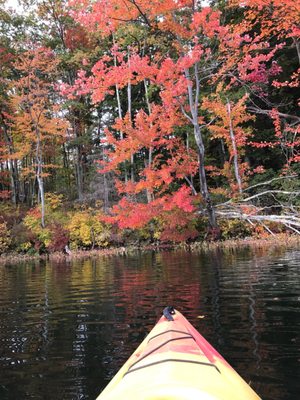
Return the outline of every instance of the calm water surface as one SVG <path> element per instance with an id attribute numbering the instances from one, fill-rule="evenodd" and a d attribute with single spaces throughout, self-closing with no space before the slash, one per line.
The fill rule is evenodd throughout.
<path id="1" fill-rule="evenodd" d="M 0 267 L 0 399 L 94 399 L 154 325 L 166 305 L 173 304 L 188 317 L 190 321 L 217 349 L 252 386 L 264 400 L 299 400 L 300 393 L 300 250 L 248 250 L 235 252 L 214 251 L 210 253 L 168 252 L 136 254 L 132 256 L 112 257 L 60 263 L 37 262 L 20 265 Z"/>

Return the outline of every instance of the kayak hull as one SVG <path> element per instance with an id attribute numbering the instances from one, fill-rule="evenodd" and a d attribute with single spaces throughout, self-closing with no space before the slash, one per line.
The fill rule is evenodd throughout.
<path id="1" fill-rule="evenodd" d="M 224 359 L 188 321 L 181 313 L 176 310 L 169 320 L 163 315 L 150 333 L 127 361 L 108 385 L 98 397 L 97 400 L 135 399 L 144 400 L 158 400 L 162 399 L 181 400 L 201 399 L 206 400 L 221 400 L 259 399 L 259 397 L 250 387 Z"/>

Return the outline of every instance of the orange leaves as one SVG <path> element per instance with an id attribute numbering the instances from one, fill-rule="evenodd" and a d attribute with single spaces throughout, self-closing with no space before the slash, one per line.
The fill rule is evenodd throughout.
<path id="1" fill-rule="evenodd" d="M 103 36 L 107 36 L 115 32 L 125 25 L 130 26 L 138 22 L 145 27 L 154 29 L 170 33 L 185 40 L 190 40 L 197 34 L 202 33 L 210 38 L 226 34 L 226 29 L 220 25 L 220 13 L 214 10 L 210 7 L 203 7 L 199 12 L 194 10 L 192 4 L 189 0 L 152 0 L 151 2 L 144 0 L 135 1 L 129 0 L 125 0 L 121 2 L 118 0 L 100 0 L 93 2 L 86 0 L 74 1 L 76 0 L 70 0 L 69 5 L 71 9 L 70 13 L 77 21 L 90 29 L 97 30 Z M 174 41 L 173 45 L 176 49 L 181 47 L 180 41 Z"/>
<path id="2" fill-rule="evenodd" d="M 172 195 L 171 199 L 168 203 L 164 205 L 164 210 L 169 211 L 176 207 L 188 213 L 194 212 L 196 209 L 193 203 L 192 204 L 191 189 L 185 186 L 182 186 L 179 190 Z"/>
<path id="3" fill-rule="evenodd" d="M 266 84 L 270 78 L 273 79 L 282 72 L 282 68 L 278 65 L 274 59 L 279 50 L 283 48 L 294 48 L 295 53 L 298 54 L 297 45 L 300 36 L 298 22 L 300 18 L 300 7 L 299 3 L 292 0 L 281 1 L 279 0 L 247 0 L 243 1 L 235 0 L 231 0 L 230 5 L 235 6 L 242 6 L 244 16 L 243 20 L 240 24 L 233 27 L 234 31 L 238 33 L 242 40 L 241 44 L 243 48 L 244 59 L 240 60 L 234 57 L 239 70 L 240 78 L 254 84 L 255 90 L 262 87 L 257 84 Z M 279 80 L 274 80 L 274 86 L 279 88 L 287 86 L 296 87 L 299 82 L 299 70 L 290 71 L 291 75 L 290 80 L 285 78 L 284 83 Z M 270 40 L 275 44 L 270 47 Z M 251 38 L 251 32 L 255 32 Z"/>
<path id="4" fill-rule="evenodd" d="M 280 144 L 280 142 L 278 141 L 274 141 L 270 142 L 264 141 L 260 142 L 250 141 L 249 144 L 254 147 L 257 148 L 274 148 Z"/>
<path id="5" fill-rule="evenodd" d="M 286 158 L 286 168 L 289 168 L 292 163 L 296 163 L 300 161 L 300 125 L 290 124 L 282 118 L 281 120 L 279 112 L 277 109 L 273 108 L 270 113 L 270 117 L 272 118 L 275 131 L 275 135 L 278 140 L 276 144 L 279 144 L 283 150 Z"/>
<path id="6" fill-rule="evenodd" d="M 194 13 L 192 22 L 190 25 L 191 30 L 195 35 L 202 31 L 204 35 L 205 35 L 211 39 L 216 36 L 225 35 L 227 30 L 225 26 L 221 26 L 220 19 L 220 11 L 215 11 L 210 7 L 204 7 L 199 11 Z"/>
<path id="7" fill-rule="evenodd" d="M 67 121 L 61 117 L 60 105 L 55 104 L 54 88 L 53 81 L 56 78 L 58 62 L 50 49 L 43 47 L 39 47 L 23 53 L 15 63 L 15 68 L 19 71 L 20 75 L 19 80 L 15 82 L 11 99 L 11 106 L 12 110 L 10 119 L 10 123 L 13 131 L 14 145 L 15 150 L 10 159 L 17 158 L 21 159 L 28 155 L 35 159 L 37 163 L 41 163 L 45 155 L 52 156 L 55 152 L 55 145 L 61 144 L 64 139 L 65 133 L 68 126 Z M 48 163 L 48 165 L 44 164 L 45 168 L 51 169 L 55 167 L 52 163 Z M 33 165 L 29 172 L 31 174 L 35 166 Z M 44 172 L 41 176 L 46 176 Z"/>
<path id="8" fill-rule="evenodd" d="M 234 103 L 228 99 L 222 85 L 218 85 L 216 94 L 204 99 L 202 104 L 202 108 L 211 114 L 213 118 L 209 128 L 212 134 L 212 139 L 221 139 L 223 147 L 225 143 L 228 153 L 228 160 L 225 161 L 222 168 L 215 168 L 211 169 L 211 176 L 221 175 L 226 177 L 233 193 L 242 192 L 243 183 L 247 180 L 246 176 L 246 172 L 249 168 L 248 164 L 242 161 L 245 153 L 245 147 L 248 143 L 251 132 L 244 124 L 255 118 L 247 113 L 246 106 L 247 94 Z"/>
<path id="9" fill-rule="evenodd" d="M 207 161 L 206 150 L 211 155 L 211 148 L 202 149 L 202 142 L 196 134 L 203 132 L 205 148 L 209 139 L 217 140 L 222 153 L 218 160 L 218 167 L 206 166 L 210 176 L 221 176 L 213 181 L 223 183 L 227 178 L 227 188 L 234 195 L 240 195 L 250 175 L 249 167 L 245 159 L 245 149 L 252 134 L 250 126 L 255 117 L 247 112 L 248 94 L 237 100 L 242 86 L 251 94 L 267 100 L 267 85 L 283 71 L 275 58 L 284 45 L 280 40 L 271 44 L 265 31 L 280 33 L 266 19 L 266 15 L 279 16 L 279 8 L 285 8 L 276 1 L 259 0 L 256 5 L 252 0 L 245 1 L 245 19 L 226 17 L 227 3 L 224 7 L 224 17 L 216 8 L 202 7 L 200 3 L 174 0 L 134 1 L 101 0 L 97 1 L 72 1 L 77 19 L 87 27 L 95 27 L 108 42 L 112 36 L 113 45 L 94 66 L 90 75 L 81 71 L 71 96 L 91 93 L 93 103 L 103 102 L 109 94 L 115 96 L 115 102 L 110 111 L 113 119 L 118 112 L 119 117 L 105 132 L 106 138 L 105 171 L 115 171 L 118 175 L 117 190 L 128 196 L 114 208 L 115 217 L 122 226 L 142 227 L 157 215 L 176 215 L 174 224 L 169 219 L 169 226 L 175 226 L 177 218 L 186 218 L 182 213 L 193 214 L 194 207 L 185 194 L 184 180 L 193 186 L 192 177 L 197 174 L 199 166 L 198 154 L 192 149 L 198 146 L 201 169 Z M 196 139 L 185 145 L 184 140 L 193 129 Z M 277 140 L 282 133 L 274 115 Z M 294 23 L 291 31 L 294 35 L 297 31 Z M 208 98 L 203 97 L 208 91 L 213 94 Z M 201 178 L 205 173 L 200 176 L 200 185 L 206 187 Z M 199 189 L 199 181 L 195 180 L 196 190 Z M 184 131 L 184 125 L 189 125 L 188 132 Z M 124 118 L 126 106 L 129 112 Z M 283 30 L 288 28 L 282 25 L 279 29 Z M 255 173 L 264 171 L 259 167 Z M 148 205 L 143 204 L 141 200 L 148 201 Z"/>
<path id="10" fill-rule="evenodd" d="M 219 89 L 216 95 L 209 98 L 204 98 L 202 105 L 202 109 L 205 110 L 216 117 L 215 122 L 210 125 L 209 128 L 212 133 L 212 137 L 213 139 L 217 138 L 225 140 L 226 144 L 232 153 L 233 150 L 232 145 L 232 141 L 230 137 L 230 124 L 234 132 L 236 145 L 239 150 L 242 150 L 251 134 L 251 133 L 247 128 L 243 128 L 243 124 L 255 119 L 255 117 L 247 112 L 246 105 L 247 95 L 244 96 L 235 103 L 228 100 L 227 103 L 221 99 L 222 92 Z M 228 111 L 228 102 L 230 103 L 230 114 Z"/>
<path id="11" fill-rule="evenodd" d="M 76 27 L 68 28 L 65 33 L 65 43 L 67 48 L 71 50 L 74 50 L 80 47 L 87 49 L 87 48 L 91 48 L 91 44 L 86 31 L 84 30 L 82 26 L 78 25 Z"/>
<path id="12" fill-rule="evenodd" d="M 288 170 L 293 163 L 298 163 L 300 160 L 299 153 L 300 155 L 300 125 L 292 122 L 290 123 L 285 119 L 285 115 L 280 113 L 278 109 L 274 108 L 269 112 L 269 115 L 272 120 L 275 132 L 274 139 L 275 140 L 267 142 L 268 141 L 257 142 L 253 141 L 249 143 L 254 147 L 259 148 L 271 148 L 280 147 L 286 159 L 286 163 L 283 170 Z"/>
<path id="13" fill-rule="evenodd" d="M 273 108 L 269 113 L 271 118 L 272 118 L 275 130 L 275 135 L 277 138 L 281 138 L 282 137 L 281 122 L 279 117 L 278 110 L 277 110 Z"/>
<path id="14" fill-rule="evenodd" d="M 196 223 L 196 219 L 194 214 L 183 212 L 180 209 L 176 208 L 171 211 L 173 212 L 164 213 L 161 220 L 161 229 L 160 240 L 165 241 L 179 242 L 183 242 L 190 239 L 193 239 L 199 235 L 198 231 L 195 227 Z"/>
<path id="15" fill-rule="evenodd" d="M 159 125 L 158 116 L 159 111 L 158 107 L 153 106 L 151 114 L 149 116 L 144 110 L 140 110 L 136 113 L 135 120 L 135 128 L 132 133 L 132 134 L 140 144 L 143 147 L 149 148 L 155 145 L 155 141 L 159 140 L 160 134 L 160 129 Z"/>
<path id="16" fill-rule="evenodd" d="M 173 180 L 172 176 L 171 175 L 171 169 L 169 168 L 164 167 L 159 171 L 157 171 L 158 174 L 162 180 L 166 185 L 169 185 Z"/>
<path id="17" fill-rule="evenodd" d="M 121 2 L 118 0 L 100 0 L 93 2 L 86 0 L 70 0 L 69 3 L 73 10 L 71 14 L 81 23 L 99 31 L 101 35 L 106 36 L 117 30 L 122 24 L 132 22 L 140 21 L 149 27 L 157 25 L 162 30 L 171 30 L 173 26 L 172 12 L 186 6 L 190 6 L 190 1 L 186 0 L 177 1 L 175 0 L 153 0 L 150 2 L 145 0 L 133 1 L 125 0 Z"/>
<path id="18" fill-rule="evenodd" d="M 135 229 L 143 227 L 155 218 L 159 218 L 165 230 L 172 225 L 177 235 L 182 228 L 182 237 L 190 237 L 188 231 L 192 232 L 190 225 L 195 209 L 189 189 L 182 185 L 182 181 L 195 175 L 198 169 L 198 154 L 191 148 L 187 150 L 183 138 L 175 131 L 185 123 L 180 105 L 187 102 L 188 87 L 194 85 L 185 77 L 185 70 L 191 68 L 202 59 L 206 51 L 201 44 L 194 40 L 195 33 L 203 29 L 205 35 L 213 37 L 219 29 L 219 15 L 210 9 L 203 10 L 201 28 L 199 19 L 191 26 L 191 16 L 185 11 L 191 9 L 191 3 L 186 0 L 173 0 L 136 1 L 101 0 L 96 2 L 84 1 L 71 1 L 78 21 L 89 27 L 95 26 L 104 37 L 114 33 L 113 40 L 114 44 L 109 50 L 93 67 L 91 76 L 82 73 L 73 88 L 63 87 L 64 92 L 70 96 L 80 95 L 85 91 L 90 94 L 94 103 L 104 102 L 107 95 L 127 95 L 127 105 L 129 110 L 128 94 L 136 91 L 145 96 L 146 111 L 142 109 L 133 110 L 121 118 L 117 118 L 112 126 L 105 130 L 106 153 L 103 172 L 114 171 L 118 176 L 116 187 L 119 193 L 128 195 L 113 207 L 111 221 L 115 221 L 122 229 L 128 228 Z M 152 28 L 161 32 L 172 33 L 175 39 L 173 43 L 169 42 L 168 46 L 180 51 L 181 56 L 173 58 L 164 50 L 160 51 L 160 38 L 150 37 L 159 43 L 145 42 L 145 48 L 150 45 L 155 48 L 145 56 L 143 51 L 127 45 L 122 33 L 123 28 L 129 29 L 129 37 L 137 24 L 141 29 L 139 34 Z M 192 46 L 181 44 L 181 38 L 193 41 Z M 120 99 L 117 98 L 119 117 L 123 114 L 123 105 L 120 113 Z M 148 204 L 139 203 L 136 199 L 147 198 Z M 135 170 L 129 181 L 129 169 L 133 170 L 133 161 Z M 150 100 L 153 87 L 155 103 Z M 175 221 L 171 223 L 171 217 L 176 214 Z"/>
<path id="19" fill-rule="evenodd" d="M 32 218 L 38 219 L 38 221 L 41 217 L 41 212 L 39 207 L 37 207 L 30 209 L 27 213 L 27 215 L 31 217 Z"/>
<path id="20" fill-rule="evenodd" d="M 55 58 L 55 54 L 53 52 L 50 48 L 40 46 L 33 49 L 28 50 L 19 57 L 15 64 L 16 69 L 22 72 L 27 76 L 33 77 L 39 71 L 45 78 L 48 73 L 53 73 L 56 69 L 59 61 Z M 20 86 L 21 84 L 25 85 L 27 80 L 23 79 L 20 82 Z M 34 82 L 27 81 L 27 84 L 31 84 L 34 85 Z"/>
<path id="21" fill-rule="evenodd" d="M 171 151 L 171 157 L 169 158 L 167 163 L 169 167 L 175 175 L 177 179 L 184 179 L 185 176 L 191 175 L 195 175 L 198 170 L 198 161 L 197 152 L 190 148 L 188 152 L 182 142 L 174 140 L 173 143 L 174 148 Z"/>
<path id="22" fill-rule="evenodd" d="M 174 137 L 174 129 L 178 123 L 178 116 L 166 112 L 163 106 L 153 104 L 149 115 L 142 110 L 138 111 L 132 121 L 128 114 L 122 119 L 117 119 L 113 127 L 116 132 L 122 132 L 123 139 L 120 139 L 118 134 L 106 130 L 106 144 L 111 145 L 110 150 L 106 151 L 107 161 L 103 172 L 110 171 L 116 171 L 122 162 L 129 160 L 133 154 L 138 154 L 144 152 L 151 153 L 151 161 L 145 164 L 144 168 L 140 169 L 138 182 L 135 182 L 134 187 L 129 182 L 121 187 L 118 183 L 118 189 L 120 188 L 122 193 L 139 193 L 145 190 L 158 192 L 162 193 L 169 190 L 169 185 L 176 179 L 184 179 L 186 175 L 194 175 L 197 171 L 198 166 L 197 155 L 195 151 L 191 150 L 187 153 L 184 143 L 178 138 Z"/>
<path id="23" fill-rule="evenodd" d="M 254 174 L 261 174 L 266 172 L 265 168 L 263 167 L 265 166 L 260 165 L 258 166 L 251 171 Z M 248 173 L 249 175 L 249 172 Z"/>
<path id="24" fill-rule="evenodd" d="M 7 190 L 0 190 L 0 199 L 5 199 L 5 200 L 9 199 L 11 195 L 11 191 Z"/>
<path id="25" fill-rule="evenodd" d="M 130 201 L 125 197 L 120 200 L 118 204 L 114 206 L 111 211 L 113 216 L 110 220 L 111 224 L 113 222 L 118 224 L 119 228 L 124 229 L 129 228 L 134 229 L 144 227 L 157 213 L 157 202 L 153 202 L 153 204 L 139 204 Z"/>
<path id="26" fill-rule="evenodd" d="M 299 3 L 292 0 L 287 0 L 283 1 L 279 0 L 243 0 L 243 6 L 247 6 L 249 8 L 245 13 L 245 20 L 257 23 L 258 24 L 264 21 L 261 30 L 261 35 L 269 38 L 274 34 L 284 38 L 289 37 L 293 37 L 298 34 L 297 23 L 300 17 L 300 7 Z M 231 3 L 240 3 L 240 1 L 235 0 Z"/>
<path id="27" fill-rule="evenodd" d="M 246 53 L 242 60 L 239 63 L 237 69 L 239 74 L 239 78 L 246 82 L 254 83 L 254 88 L 259 92 L 263 93 L 262 87 L 257 84 L 268 84 L 269 80 L 280 73 L 282 69 L 274 59 L 270 65 L 270 61 L 274 58 L 275 54 L 283 45 L 277 45 L 273 49 L 269 51 L 265 54 L 263 53 L 255 55 L 251 55 L 250 53 Z M 267 44 L 263 47 L 267 48 L 270 46 Z"/>
<path id="28" fill-rule="evenodd" d="M 123 197 L 111 210 L 112 215 L 105 218 L 105 222 L 112 223 L 116 223 L 120 229 L 138 229 L 146 227 L 148 223 L 154 222 L 158 223 L 160 227 L 162 240 L 175 241 L 183 241 L 196 236 L 197 232 L 193 226 L 194 222 L 194 217 L 192 212 L 195 211 L 194 198 L 191 194 L 191 190 L 183 185 L 177 192 L 154 200 L 150 204 L 138 203 Z"/>
<path id="29" fill-rule="evenodd" d="M 92 75 L 88 76 L 84 70 L 80 70 L 73 86 L 64 83 L 60 84 L 61 94 L 73 100 L 77 96 L 85 95 L 90 93 L 94 103 L 100 103 L 104 101 L 107 95 L 115 94 L 116 88 L 121 89 L 125 88 L 129 84 L 136 85 L 146 79 L 154 79 L 159 70 L 155 64 L 151 64 L 147 56 L 141 57 L 134 48 L 130 49 L 126 52 L 120 50 L 116 44 L 110 50 L 110 54 L 106 54 L 97 61 L 91 69 Z M 114 59 L 115 61 L 114 65 L 111 64 Z"/>
<path id="30" fill-rule="evenodd" d="M 300 68 L 298 68 L 291 76 L 290 81 L 286 80 L 282 82 L 275 80 L 272 83 L 272 85 L 277 88 L 286 87 L 294 88 L 298 88 L 300 85 Z M 297 104 L 300 105 L 300 102 Z"/>

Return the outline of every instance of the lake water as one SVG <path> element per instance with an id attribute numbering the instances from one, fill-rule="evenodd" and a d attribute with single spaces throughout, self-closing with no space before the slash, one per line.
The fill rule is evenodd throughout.
<path id="1" fill-rule="evenodd" d="M 190 321 L 251 385 L 264 400 L 299 400 L 300 394 L 300 250 L 269 249 L 200 252 L 196 253 L 181 251 L 150 252 L 124 256 L 109 257 L 76 261 L 50 262 L 43 261 L 0 267 L 0 399 L 94 399 L 113 376 L 154 325 L 166 305 L 175 305 Z"/>

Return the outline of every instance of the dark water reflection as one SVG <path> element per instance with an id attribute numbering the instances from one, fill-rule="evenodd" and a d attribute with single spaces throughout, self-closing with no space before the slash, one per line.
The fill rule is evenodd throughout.
<path id="1" fill-rule="evenodd" d="M 153 326 L 165 305 L 175 304 L 201 332 L 256 390 L 265 399 L 298 399 L 300 391 L 300 308 L 300 250 L 270 250 L 226 252 L 220 251 L 202 254 L 183 252 L 144 253 L 138 255 L 59 263 L 41 262 L 0 268 L 0 399 L 94 399 Z"/>

